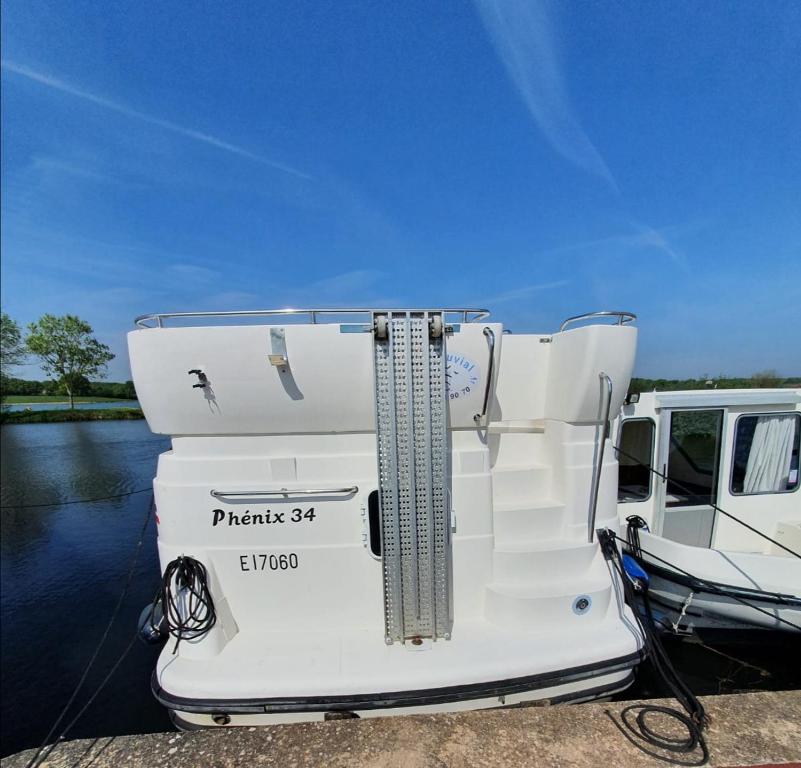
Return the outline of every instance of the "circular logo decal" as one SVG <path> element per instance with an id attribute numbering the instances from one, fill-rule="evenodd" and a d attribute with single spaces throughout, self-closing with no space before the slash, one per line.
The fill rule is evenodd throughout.
<path id="1" fill-rule="evenodd" d="M 478 387 L 480 372 L 478 366 L 473 361 L 458 354 L 447 354 L 446 361 L 446 388 L 449 399 L 458 399 L 467 397 Z"/>

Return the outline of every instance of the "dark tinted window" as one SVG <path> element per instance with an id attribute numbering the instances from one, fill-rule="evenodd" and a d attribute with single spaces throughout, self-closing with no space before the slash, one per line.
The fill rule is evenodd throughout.
<path id="1" fill-rule="evenodd" d="M 666 506 L 702 506 L 717 503 L 717 485 L 723 410 L 693 411 L 676 411 L 671 414 L 670 425 L 670 441 L 667 471 Z"/>
<path id="2" fill-rule="evenodd" d="M 376 490 L 370 493 L 368 497 L 368 514 L 369 524 L 370 550 L 374 556 L 380 557 L 382 552 L 381 543 L 381 531 L 379 497 L 379 492 Z"/>
<path id="3" fill-rule="evenodd" d="M 655 427 L 651 419 L 630 419 L 623 422 L 620 433 L 618 458 L 619 470 L 618 501 L 623 502 L 632 502 L 643 501 L 649 498 L 651 491 L 651 474 L 650 469 L 652 465 Z"/>

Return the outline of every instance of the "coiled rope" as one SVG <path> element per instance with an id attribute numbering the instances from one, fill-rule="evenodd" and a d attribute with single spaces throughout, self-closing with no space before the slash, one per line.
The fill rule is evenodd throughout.
<path id="1" fill-rule="evenodd" d="M 173 654 L 177 652 L 181 640 L 192 640 L 203 636 L 213 628 L 217 621 L 216 611 L 208 584 L 208 574 L 205 566 L 193 557 L 182 555 L 169 562 L 165 568 L 161 586 L 151 607 L 150 620 L 155 625 L 154 618 L 160 608 L 163 615 L 163 620 L 170 635 L 176 638 Z"/>

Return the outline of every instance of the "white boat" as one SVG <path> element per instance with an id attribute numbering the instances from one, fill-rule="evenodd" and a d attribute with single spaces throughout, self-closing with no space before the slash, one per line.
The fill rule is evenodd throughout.
<path id="1" fill-rule="evenodd" d="M 675 632 L 709 629 L 763 628 L 793 631 L 801 630 L 801 560 L 796 553 L 801 553 L 801 493 L 799 489 L 799 445 L 801 441 L 801 389 L 714 390 L 641 393 L 625 405 L 615 427 L 619 464 L 619 517 L 624 530 L 630 517 L 638 516 L 648 527 L 639 529 L 640 562 L 649 574 L 651 603 L 664 612 L 666 625 Z"/>
<path id="2" fill-rule="evenodd" d="M 582 701 L 609 695 L 630 685 L 643 643 L 593 532 L 601 526 L 617 527 L 616 460 L 606 438 L 609 412 L 618 412 L 629 383 L 638 335 L 629 313 L 599 313 L 570 320 L 552 334 L 509 334 L 483 310 L 331 310 L 159 314 L 141 317 L 128 339 L 132 371 L 140 402 L 152 431 L 172 436 L 172 449 L 161 455 L 154 484 L 161 566 L 174 598 L 173 623 L 184 621 L 183 640 L 174 626 L 153 675 L 153 691 L 182 728 L 498 707 L 535 701 Z M 170 574 L 181 556 L 206 575 L 208 587 Z"/>

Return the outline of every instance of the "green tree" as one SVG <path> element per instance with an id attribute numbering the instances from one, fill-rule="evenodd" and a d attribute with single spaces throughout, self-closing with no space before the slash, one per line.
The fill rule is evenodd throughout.
<path id="1" fill-rule="evenodd" d="M 56 378 L 69 397 L 70 409 L 74 408 L 74 396 L 89 376 L 104 376 L 107 363 L 115 357 L 108 347 L 93 337 L 93 330 L 89 324 L 74 315 L 56 316 L 46 314 L 36 322 L 29 325 L 26 341 L 27 348 L 41 360 L 41 366 L 44 372 Z"/>
<path id="2" fill-rule="evenodd" d="M 11 367 L 19 365 L 24 362 L 26 353 L 25 347 L 19 325 L 3 311 L 0 315 L 0 373 L 4 378 L 8 376 Z"/>
<path id="3" fill-rule="evenodd" d="M 780 382 L 780 378 L 776 370 L 770 369 L 768 370 L 760 371 L 753 374 L 751 378 L 751 386 L 757 388 L 774 388 L 778 386 Z"/>

